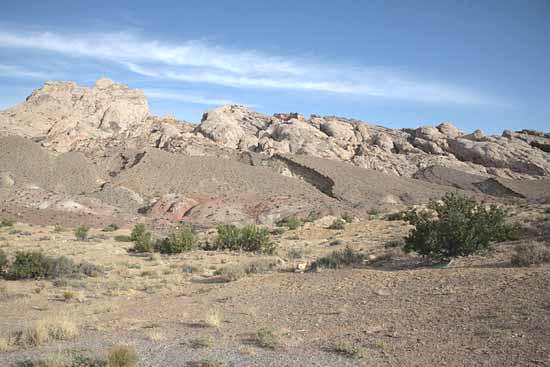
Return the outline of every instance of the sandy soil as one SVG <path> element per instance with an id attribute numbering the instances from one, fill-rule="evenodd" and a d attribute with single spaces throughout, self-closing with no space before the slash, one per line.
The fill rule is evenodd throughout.
<path id="1" fill-rule="evenodd" d="M 100 276 L 60 281 L 0 281 L 0 338 L 28 326 L 32 321 L 63 315 L 78 325 L 80 335 L 72 340 L 54 342 L 35 348 L 16 348 L 0 353 L 0 365 L 8 366 L 27 358 L 35 359 L 61 353 L 79 353 L 102 356 L 112 344 L 125 343 L 135 346 L 140 356 L 140 366 L 193 366 L 206 359 L 219 361 L 224 366 L 520 366 L 550 365 L 550 267 L 546 265 L 523 268 L 511 267 L 510 260 L 514 243 L 497 244 L 485 255 L 459 259 L 448 266 L 419 266 L 419 259 L 383 245 L 404 236 L 409 228 L 405 223 L 375 219 L 358 221 L 339 231 L 327 229 L 333 218 L 328 217 L 274 238 L 280 244 L 277 256 L 260 256 L 238 253 L 195 251 L 178 255 L 139 256 L 127 253 L 131 244 L 113 241 L 113 235 L 129 233 L 124 229 L 111 234 L 92 229 L 92 241 L 76 242 L 71 231 L 55 232 L 53 227 L 33 226 L 18 223 L 13 229 L 0 229 L 0 245 L 9 255 L 24 249 L 40 249 L 48 255 L 66 255 L 78 261 L 88 261 L 103 267 L 106 272 Z M 373 256 L 369 263 L 361 268 L 302 273 L 293 271 L 297 266 L 347 246 Z M 233 282 L 223 283 L 213 274 L 217 268 L 263 263 L 277 264 L 276 271 L 250 275 Z M 260 328 L 271 328 L 279 338 L 281 346 L 273 350 L 258 346 L 253 336 Z M 538 219 L 545 225 L 543 209 L 527 211 L 518 207 L 515 219 L 522 221 Z M 335 353 L 334 347 L 339 342 L 361 348 L 362 359 Z M 193 346 L 198 338 L 210 338 L 211 346 L 203 348 Z M 213 326 L 207 320 L 216 315 L 220 325 Z"/>

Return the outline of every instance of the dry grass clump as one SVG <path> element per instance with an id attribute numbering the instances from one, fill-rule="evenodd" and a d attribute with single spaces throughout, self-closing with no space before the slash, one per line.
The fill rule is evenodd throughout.
<path id="1" fill-rule="evenodd" d="M 0 337 L 0 352 L 4 352 L 11 351 L 15 346 L 15 341 L 10 337 Z"/>
<path id="2" fill-rule="evenodd" d="M 512 257 L 511 261 L 512 265 L 517 266 L 527 266 L 541 264 L 546 263 L 550 263 L 550 247 L 540 242 L 531 242 L 518 245 L 515 248 L 515 253 Z"/>
<path id="3" fill-rule="evenodd" d="M 196 338 L 191 341 L 191 346 L 198 349 L 201 348 L 210 348 L 214 345 L 214 340 L 209 336 L 203 336 Z"/>
<path id="4" fill-rule="evenodd" d="M 344 355 L 351 358 L 358 358 L 358 359 L 366 357 L 366 349 L 362 347 L 358 347 L 348 342 L 344 341 L 340 341 L 335 344 L 333 349 L 336 353 Z"/>
<path id="5" fill-rule="evenodd" d="M 206 316 L 204 322 L 205 325 L 212 328 L 219 328 L 224 320 L 223 315 L 220 311 L 209 311 Z"/>
<path id="6" fill-rule="evenodd" d="M 136 367 L 138 360 L 138 356 L 136 351 L 134 347 L 127 345 L 113 345 L 109 350 L 107 354 L 108 367 Z"/>
<path id="7" fill-rule="evenodd" d="M 33 323 L 31 326 L 15 335 L 16 344 L 23 346 L 39 346 L 55 340 L 68 340 L 78 336 L 78 327 L 71 321 L 62 317 L 58 318 L 54 317 L 50 317 L 50 318 L 39 320 Z"/>

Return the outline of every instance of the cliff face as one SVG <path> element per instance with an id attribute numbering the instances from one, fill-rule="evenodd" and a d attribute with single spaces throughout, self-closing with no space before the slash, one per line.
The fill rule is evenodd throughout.
<path id="1" fill-rule="evenodd" d="M 357 166 L 402 176 L 412 177 L 420 170 L 433 166 L 443 166 L 478 175 L 514 178 L 537 178 L 550 175 L 550 134 L 526 130 L 518 132 L 505 131 L 501 136 L 487 136 L 480 129 L 468 135 L 447 122 L 434 127 L 428 126 L 412 129 L 389 129 L 360 121 L 330 116 L 323 117 L 314 115 L 307 119 L 296 113 L 268 116 L 237 105 L 222 106 L 206 112 L 198 126 L 168 117 L 161 118 L 150 115 L 146 97 L 143 93 L 105 79 L 99 79 L 93 88 L 80 87 L 71 82 L 51 82 L 36 90 L 21 104 L 0 112 L 0 135 L 18 135 L 38 141 L 47 149 L 58 152 L 81 151 L 89 155 L 99 155 L 111 147 L 150 147 L 191 156 L 210 156 L 235 157 L 244 152 L 262 153 L 268 156 L 279 154 L 304 155 L 351 163 Z"/>

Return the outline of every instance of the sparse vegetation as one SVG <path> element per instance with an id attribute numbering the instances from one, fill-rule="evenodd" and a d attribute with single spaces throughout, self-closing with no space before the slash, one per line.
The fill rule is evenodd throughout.
<path id="1" fill-rule="evenodd" d="M 515 252 L 512 257 L 511 261 L 512 265 L 517 266 L 528 266 L 541 264 L 546 263 L 550 263 L 550 247 L 540 242 L 531 242 L 518 245 L 514 248 Z"/>
<path id="2" fill-rule="evenodd" d="M 346 221 L 341 218 L 338 218 L 333 221 L 333 222 L 328 228 L 332 230 L 341 230 L 345 229 Z"/>
<path id="3" fill-rule="evenodd" d="M 343 250 L 339 251 L 335 251 L 328 255 L 318 259 L 311 265 L 312 269 L 329 268 L 334 269 L 343 268 L 345 267 L 362 265 L 365 259 L 365 255 L 360 253 L 353 250 L 349 247 L 347 247 Z"/>
<path id="4" fill-rule="evenodd" d="M 103 228 L 102 231 L 105 232 L 113 232 L 119 229 L 119 226 L 115 224 L 109 224 L 109 225 Z"/>
<path id="5" fill-rule="evenodd" d="M 210 348 L 214 345 L 214 340 L 209 336 L 203 336 L 193 339 L 191 342 L 191 346 L 198 349 L 201 348 Z"/>
<path id="6" fill-rule="evenodd" d="M 214 275 L 218 276 L 219 280 L 226 282 L 230 282 L 235 281 L 242 278 L 246 276 L 246 272 L 243 266 L 239 265 L 229 265 L 218 269 L 214 273 Z"/>
<path id="7" fill-rule="evenodd" d="M 132 242 L 131 236 L 123 235 L 117 235 L 112 238 L 117 242 Z"/>
<path id="8" fill-rule="evenodd" d="M 55 278 L 74 273 L 74 263 L 69 259 L 65 257 L 54 258 L 46 256 L 40 252 L 18 252 L 13 263 L 7 273 L 7 278 L 12 280 L 25 279 L 50 278 Z"/>
<path id="9" fill-rule="evenodd" d="M 294 230 L 300 227 L 304 224 L 303 220 L 296 216 L 292 215 L 283 219 L 278 222 L 277 221 L 277 226 L 282 227 L 286 227 L 290 230 Z"/>
<path id="10" fill-rule="evenodd" d="M 269 232 L 266 228 L 249 225 L 242 228 L 239 228 L 233 225 L 221 225 L 217 227 L 218 235 L 213 244 L 212 249 L 216 249 L 238 251 L 257 252 L 267 254 L 273 254 L 276 248 L 276 244 L 271 241 Z"/>
<path id="11" fill-rule="evenodd" d="M 15 220 L 11 218 L 2 218 L 4 219 L 0 220 L 0 227 L 11 227 L 15 224 Z"/>
<path id="12" fill-rule="evenodd" d="M 153 243 L 153 238 L 151 232 L 149 232 L 144 224 L 136 224 L 131 232 L 130 239 L 134 244 L 132 251 L 139 253 L 153 252 L 154 248 Z"/>
<path id="13" fill-rule="evenodd" d="M 344 355 L 351 358 L 362 358 L 366 357 L 366 349 L 362 347 L 358 347 L 354 345 L 351 343 L 343 341 L 340 341 L 335 344 L 333 349 L 336 353 Z"/>
<path id="14" fill-rule="evenodd" d="M 109 350 L 107 354 L 108 367 L 136 367 L 138 360 L 138 355 L 134 347 L 127 345 L 113 345 Z"/>
<path id="15" fill-rule="evenodd" d="M 70 340 L 78 335 L 78 329 L 76 325 L 68 319 L 61 317 L 57 318 L 53 317 L 34 322 L 31 326 L 24 330 L 17 332 L 12 336 L 13 340 L 12 343 L 23 347 L 34 346 L 39 346 L 53 341 L 62 340 Z"/>
<path id="16" fill-rule="evenodd" d="M 108 367 L 106 360 L 96 359 L 81 355 L 76 355 L 71 358 L 61 355 L 54 355 L 42 360 L 26 360 L 18 362 L 13 367 Z"/>
<path id="17" fill-rule="evenodd" d="M 515 238 L 514 227 L 507 225 L 505 221 L 507 214 L 505 210 L 493 205 L 488 208 L 472 199 L 454 194 L 448 193 L 439 201 L 432 200 L 428 206 L 428 210 L 420 211 L 413 210 L 407 214 L 407 220 L 415 227 L 405 239 L 404 250 L 409 252 L 414 251 L 423 256 L 436 259 L 445 259 L 474 254 L 488 247 L 491 241 L 500 241 Z"/>
<path id="18" fill-rule="evenodd" d="M 193 250 L 197 245 L 198 240 L 192 228 L 186 226 L 172 233 L 168 237 L 158 241 L 156 245 L 156 248 L 159 252 L 167 254 L 173 254 L 180 253 Z"/>
<path id="19" fill-rule="evenodd" d="M 287 257 L 289 259 L 299 259 L 304 257 L 304 250 L 300 248 L 292 248 L 288 250 Z"/>
<path id="20" fill-rule="evenodd" d="M 25 279 L 41 279 L 39 278 L 54 279 L 69 276 L 80 273 L 90 276 L 94 276 L 94 272 L 101 273 L 100 269 L 94 265 L 86 262 L 77 265 L 70 259 L 64 256 L 58 257 L 53 257 L 47 256 L 40 252 L 34 251 L 28 252 L 17 252 L 15 259 L 4 275 L 8 279 L 14 280 Z"/>
<path id="21" fill-rule="evenodd" d="M 261 328 L 256 332 L 255 336 L 255 340 L 258 346 L 263 348 L 270 349 L 274 350 L 280 348 L 281 344 L 281 341 L 279 336 L 274 329 L 270 328 Z"/>
<path id="22" fill-rule="evenodd" d="M 89 227 L 84 225 L 79 225 L 74 231 L 75 236 L 77 240 L 82 241 L 86 241 L 89 239 L 88 234 L 90 228 Z"/>

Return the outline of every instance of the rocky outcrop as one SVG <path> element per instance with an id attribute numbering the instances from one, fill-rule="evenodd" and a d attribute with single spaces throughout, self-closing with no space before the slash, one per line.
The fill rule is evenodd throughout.
<path id="1" fill-rule="evenodd" d="M 80 87 L 71 82 L 52 82 L 35 91 L 22 104 L 0 112 L 0 135 L 18 135 L 38 141 L 45 147 L 56 152 L 81 151 L 95 160 L 109 155 L 111 150 L 155 148 L 188 156 L 213 156 L 239 160 L 242 152 L 253 152 L 269 156 L 289 154 L 302 155 L 347 162 L 363 168 L 372 169 L 401 176 L 411 177 L 420 170 L 435 165 L 451 168 L 486 177 L 533 178 L 550 175 L 550 135 L 528 130 L 516 132 L 506 131 L 500 136 L 489 136 L 480 130 L 467 134 L 448 122 L 433 126 L 425 126 L 414 129 L 390 129 L 356 120 L 337 117 L 313 115 L 308 119 L 297 113 L 280 113 L 270 116 L 256 112 L 244 106 L 226 105 L 207 111 L 198 126 L 170 117 L 158 117 L 150 115 L 146 98 L 143 93 L 105 79 L 99 79 L 92 88 Z"/>

